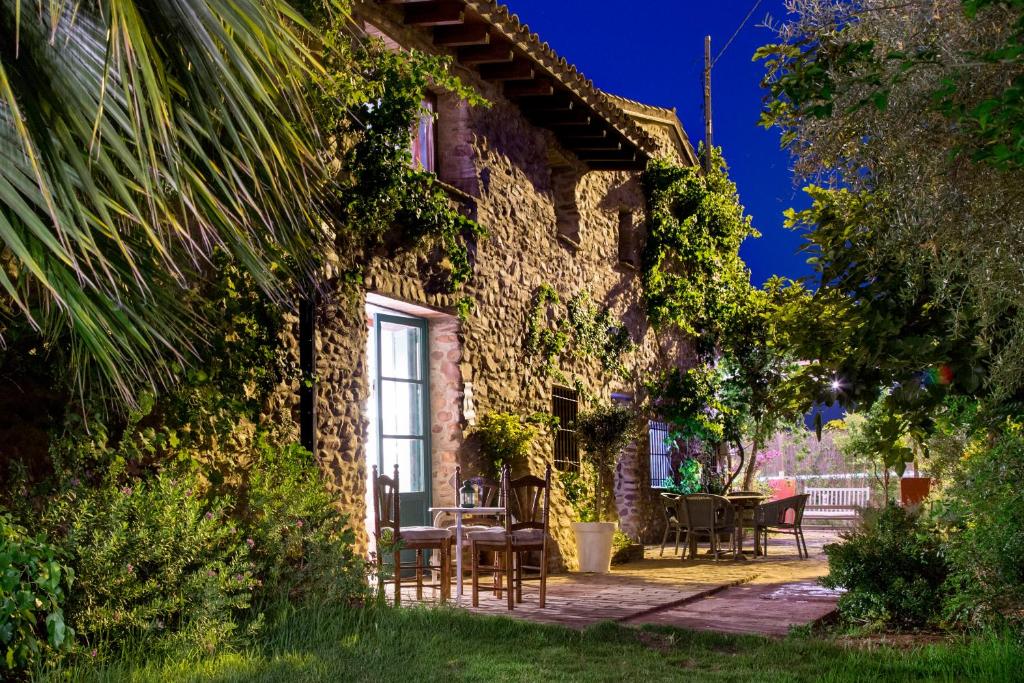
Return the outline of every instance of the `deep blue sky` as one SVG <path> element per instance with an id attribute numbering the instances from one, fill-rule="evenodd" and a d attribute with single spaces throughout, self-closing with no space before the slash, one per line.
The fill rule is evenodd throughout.
<path id="1" fill-rule="evenodd" d="M 722 0 L 709 4 L 665 0 L 638 0 L 628 3 L 586 0 L 505 0 L 512 10 L 534 31 L 604 91 L 664 107 L 675 107 L 694 146 L 703 139 L 702 96 L 703 48 L 706 33 L 712 36 L 712 57 L 719 53 L 756 0 Z M 803 193 L 794 186 L 787 153 L 779 149 L 779 131 L 757 127 L 763 92 L 760 87 L 763 65 L 750 61 L 755 48 L 772 41 L 773 33 L 763 26 L 768 15 L 777 22 L 786 16 L 782 0 L 762 0 L 744 28 L 717 62 L 712 73 L 714 145 L 721 146 L 742 200 L 762 238 L 745 242 L 740 252 L 751 269 L 753 283 L 759 285 L 773 273 L 795 278 L 809 273 L 804 256 L 796 252 L 802 238 L 783 227 L 782 210 L 792 206 L 804 206 Z"/>

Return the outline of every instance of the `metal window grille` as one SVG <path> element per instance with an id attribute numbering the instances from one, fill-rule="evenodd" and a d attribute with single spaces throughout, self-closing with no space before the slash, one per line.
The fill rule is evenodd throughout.
<path id="1" fill-rule="evenodd" d="M 578 392 L 574 389 L 555 386 L 552 391 L 552 414 L 559 419 L 559 425 L 555 433 L 554 450 L 554 463 L 557 468 L 564 471 L 578 472 L 580 465 L 579 447 L 575 429 L 575 424 L 578 412 Z"/>
<path id="2" fill-rule="evenodd" d="M 671 476 L 671 456 L 668 441 L 669 431 L 666 423 L 655 421 L 649 421 L 649 451 L 650 473 L 650 485 L 655 488 L 660 488 L 665 480 Z"/>

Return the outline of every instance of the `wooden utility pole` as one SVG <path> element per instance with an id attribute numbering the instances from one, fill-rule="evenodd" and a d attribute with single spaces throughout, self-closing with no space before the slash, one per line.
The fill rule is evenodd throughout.
<path id="1" fill-rule="evenodd" d="M 705 128 L 705 143 L 704 168 L 706 173 L 710 173 L 711 169 L 712 127 L 711 92 L 711 36 L 707 35 L 705 39 L 704 52 L 705 56 L 704 79 L 704 106 Z"/>

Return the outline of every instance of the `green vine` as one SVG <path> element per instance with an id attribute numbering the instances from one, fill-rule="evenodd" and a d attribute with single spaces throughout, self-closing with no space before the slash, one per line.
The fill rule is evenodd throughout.
<path id="1" fill-rule="evenodd" d="M 744 238 L 757 235 L 739 202 L 735 184 L 728 178 L 726 166 L 719 150 L 714 149 L 711 172 L 706 174 L 696 167 L 679 167 L 662 160 L 651 162 L 644 176 L 649 222 L 642 263 L 643 295 L 649 318 L 656 327 L 673 327 L 692 337 L 700 354 L 706 358 L 712 357 L 728 322 L 750 293 L 749 274 L 737 250 Z"/>
<path id="2" fill-rule="evenodd" d="M 470 245 L 487 234 L 484 228 L 467 216 L 435 174 L 415 168 L 411 152 L 412 134 L 421 116 L 424 93 L 444 90 L 473 106 L 485 106 L 489 103 L 450 72 L 451 58 L 418 52 L 389 50 L 380 39 L 354 39 L 347 23 L 325 16 L 320 18 L 325 30 L 325 71 L 317 76 L 318 120 L 333 142 L 328 163 L 337 169 L 333 194 L 328 198 L 335 221 L 336 248 L 348 279 L 360 279 L 368 254 L 377 253 L 392 255 L 411 249 L 428 255 L 431 261 L 427 276 L 436 290 L 451 294 L 460 291 L 473 275 Z M 457 305 L 460 315 L 466 317 L 471 309 L 464 300 Z"/>
<path id="3" fill-rule="evenodd" d="M 542 376 L 553 375 L 569 383 L 558 369 L 563 360 L 578 360 L 588 357 L 596 358 L 604 370 L 625 376 L 627 372 L 623 357 L 635 348 L 626 326 L 613 318 L 609 308 L 601 308 L 591 300 L 589 293 L 582 291 L 572 297 L 564 304 L 564 315 L 555 315 L 553 323 L 548 322 L 553 309 L 559 311 L 562 299 L 550 284 L 544 283 L 539 286 L 534 295 L 528 316 L 523 352 L 538 368 Z"/>

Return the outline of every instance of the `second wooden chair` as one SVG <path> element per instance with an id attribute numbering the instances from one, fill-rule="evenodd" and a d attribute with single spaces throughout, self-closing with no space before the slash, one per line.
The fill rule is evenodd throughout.
<path id="1" fill-rule="evenodd" d="M 544 478 L 528 475 L 511 480 L 507 466 L 502 478 L 506 510 L 504 525 L 470 533 L 472 564 L 472 605 L 479 606 L 479 575 L 482 570 L 497 573 L 505 582 L 508 590 L 507 601 L 508 609 L 513 610 L 515 602 L 522 602 L 522 587 L 526 580 L 539 580 L 539 607 L 544 608 L 546 604 L 547 554 L 550 499 L 551 467 L 547 465 Z M 480 551 L 493 550 L 496 562 L 489 566 L 480 565 Z M 527 564 L 527 556 L 535 552 L 539 558 L 537 564 Z M 527 576 L 527 571 L 534 572 L 534 576 Z"/>

